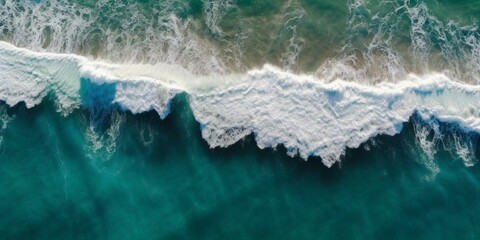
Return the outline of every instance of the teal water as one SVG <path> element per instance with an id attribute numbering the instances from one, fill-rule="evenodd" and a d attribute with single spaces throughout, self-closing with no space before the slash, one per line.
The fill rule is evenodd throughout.
<path id="1" fill-rule="evenodd" d="M 2 0 L 0 4 L 0 40 L 11 42 L 18 46 L 41 51 L 74 53 L 116 62 L 128 62 L 155 63 L 162 62 L 178 64 L 195 73 L 204 74 L 214 72 L 241 72 L 270 63 L 297 72 L 318 73 L 319 68 L 332 58 L 343 61 L 350 67 L 368 70 L 383 65 L 378 71 L 391 73 L 406 67 L 407 72 L 424 72 L 428 70 L 452 70 L 459 74 L 463 71 L 477 71 L 462 68 L 471 50 L 475 52 L 479 31 L 477 27 L 480 8 L 478 1 L 416 0 L 350 0 L 346 1 L 318 0 L 167 0 L 156 1 L 142 0 L 105 0 L 99 1 L 77 0 L 23 1 Z M 373 78 L 386 75 L 369 72 L 368 77 Z M 467 38 L 473 34 L 477 41 L 469 42 Z M 320 71 L 322 77 L 327 74 Z"/>
<path id="2" fill-rule="evenodd" d="M 309 161 L 287 157 L 282 149 L 259 150 L 253 141 L 248 138 L 230 148 L 211 150 L 201 138 L 200 131 L 184 98 L 176 99 L 176 110 L 164 121 L 160 121 L 155 113 L 136 115 L 122 113 L 123 127 L 118 133 L 115 150 L 109 159 L 105 159 L 105 151 L 89 152 L 84 134 L 88 127 L 89 111 L 77 111 L 65 118 L 56 113 L 52 103 L 48 100 L 31 110 L 21 106 L 8 110 L 8 114 L 15 117 L 3 134 L 4 141 L 1 147 L 0 190 L 0 231 L 5 239 L 166 239 L 249 239 L 253 238 L 272 239 L 407 239 L 477 239 L 479 235 L 477 224 L 479 220 L 480 174 L 478 166 L 466 168 L 461 160 L 443 150 L 435 156 L 441 171 L 432 179 L 430 170 L 418 160 L 420 150 L 415 145 L 412 123 L 407 123 L 402 134 L 393 137 L 381 136 L 376 138 L 368 151 L 364 149 L 349 150 L 341 164 L 328 169 L 317 158 Z"/>
<path id="3" fill-rule="evenodd" d="M 480 106 L 476 100 L 480 93 L 480 31 L 478 27 L 480 0 L 182 0 L 0 0 L 0 239 L 480 239 L 480 203 Z"/>

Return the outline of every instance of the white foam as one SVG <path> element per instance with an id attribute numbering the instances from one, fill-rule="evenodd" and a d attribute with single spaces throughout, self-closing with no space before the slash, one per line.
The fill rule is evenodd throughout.
<path id="1" fill-rule="evenodd" d="M 40 103 L 47 94 L 47 88 L 56 93 L 61 105 L 63 109 L 68 109 L 74 106 L 76 101 L 78 100 L 78 96 L 73 89 L 78 89 L 79 83 L 79 75 L 77 66 L 77 57 L 67 55 L 49 54 L 41 54 L 26 50 L 17 48 L 9 44 L 1 42 L 0 45 L 0 71 L 1 75 L 0 94 L 0 98 L 8 104 L 12 106 L 22 101 L 28 107 L 32 107 Z M 70 79 L 78 79 L 75 81 L 70 81 Z"/>
<path id="2" fill-rule="evenodd" d="M 116 92 L 112 104 L 116 103 L 134 113 L 156 110 L 163 119 L 169 112 L 171 99 L 178 93 L 183 91 L 180 84 L 193 76 L 178 66 L 162 64 L 152 65 L 144 65 L 134 64 L 121 65 L 89 60 L 87 58 L 71 54 L 61 54 L 39 53 L 24 49 L 17 48 L 5 42 L 0 42 L 0 99 L 12 106 L 24 101 L 28 109 L 40 103 L 49 92 L 53 92 L 57 98 L 60 111 L 67 113 L 73 108 L 78 108 L 81 103 L 80 89 L 81 85 L 80 78 L 86 78 L 98 85 L 107 84 L 114 84 Z"/>
<path id="3" fill-rule="evenodd" d="M 298 155 L 306 160 L 311 156 L 320 156 L 325 165 L 329 167 L 340 160 L 347 147 L 354 148 L 380 134 L 393 135 L 400 132 L 403 124 L 416 112 L 424 119 L 434 117 L 444 122 L 454 122 L 468 131 L 480 132 L 480 87 L 453 81 L 443 74 L 432 73 L 421 76 L 411 74 L 395 83 L 363 84 L 345 81 L 339 79 L 331 82 L 306 75 L 296 75 L 268 65 L 244 74 L 196 76 L 178 66 L 165 64 L 149 65 L 131 64 L 123 65 L 94 61 L 76 55 L 40 53 L 18 48 L 0 41 L 0 99 L 12 106 L 22 101 L 29 107 L 39 104 L 48 92 L 53 91 L 57 97 L 61 107 L 80 106 L 89 102 L 80 93 L 80 78 L 86 78 L 99 86 L 114 86 L 114 96 L 104 96 L 113 104 L 136 113 L 154 110 L 164 119 L 170 111 L 170 101 L 178 92 L 186 92 L 190 97 L 190 103 L 196 119 L 201 125 L 202 137 L 213 147 L 228 147 L 253 132 L 259 148 L 286 146 L 289 155 Z M 459 141 L 458 150 L 460 156 L 470 157 L 467 146 Z M 428 151 L 429 145 L 425 142 L 424 146 Z M 474 161 L 465 160 L 467 165 Z"/>
<path id="4" fill-rule="evenodd" d="M 480 87 L 462 84 L 452 81 L 442 74 L 432 74 L 423 76 L 409 75 L 407 79 L 394 83 L 383 83 L 375 85 L 365 85 L 339 80 L 329 83 L 307 76 L 300 76 L 284 72 L 269 65 L 262 69 L 249 72 L 238 85 L 205 93 L 192 93 L 192 106 L 196 119 L 201 123 L 203 136 L 212 147 L 226 147 L 253 133 L 260 148 L 284 145 L 290 155 L 298 155 L 306 160 L 310 156 L 320 156 L 326 166 L 332 166 L 344 153 L 346 148 L 356 148 L 367 140 L 380 134 L 393 135 L 401 131 L 403 123 L 408 121 L 415 111 L 427 119 L 432 115 L 445 122 L 455 122 L 466 128 L 476 131 L 480 131 L 480 119 L 478 115 Z"/>

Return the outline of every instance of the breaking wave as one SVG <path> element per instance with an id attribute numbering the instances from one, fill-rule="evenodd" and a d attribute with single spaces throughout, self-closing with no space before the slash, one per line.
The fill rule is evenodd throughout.
<path id="1" fill-rule="evenodd" d="M 187 93 L 195 118 L 200 124 L 203 138 L 213 147 L 227 147 L 253 133 L 260 148 L 284 145 L 291 156 L 298 155 L 306 160 L 312 156 L 319 156 L 328 168 L 339 161 L 347 148 L 356 148 L 370 139 L 380 134 L 393 135 L 399 133 L 404 123 L 414 116 L 419 116 L 424 124 L 432 123 L 416 128 L 418 140 L 428 155 L 433 154 L 431 145 L 436 138 L 427 137 L 431 132 L 436 133 L 435 123 L 454 123 L 465 132 L 480 132 L 480 87 L 454 81 L 444 74 L 432 73 L 421 75 L 410 74 L 404 79 L 392 83 L 364 84 L 343 80 L 327 81 L 308 75 L 293 74 L 270 65 L 244 73 L 228 74 L 195 75 L 177 65 L 161 64 L 117 64 L 91 60 L 77 55 L 65 54 L 41 53 L 16 47 L 4 42 L 0 42 L 0 99 L 12 107 L 22 101 L 30 108 L 38 104 L 49 94 L 55 95 L 58 111 L 66 115 L 77 108 L 90 109 L 92 125 L 90 131 L 95 132 L 98 128 L 95 124 L 116 109 L 139 113 L 155 110 L 162 119 L 168 116 L 172 107 L 172 100 L 178 93 Z M 459 135 L 455 140 L 455 149 L 468 166 L 473 165 L 471 144 Z M 116 124 L 114 130 L 122 124 Z"/>

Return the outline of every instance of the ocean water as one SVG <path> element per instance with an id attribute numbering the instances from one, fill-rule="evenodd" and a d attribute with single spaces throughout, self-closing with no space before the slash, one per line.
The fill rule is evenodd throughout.
<path id="1" fill-rule="evenodd" d="M 480 31 L 477 26 L 480 7 L 479 1 L 414 0 L 283 0 L 182 0 L 148 1 L 0 0 L 0 239 L 411 239 L 478 239 L 480 216 L 480 101 Z"/>

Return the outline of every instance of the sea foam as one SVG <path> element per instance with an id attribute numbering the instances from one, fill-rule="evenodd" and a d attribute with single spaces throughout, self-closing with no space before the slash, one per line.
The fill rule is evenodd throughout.
<path id="1" fill-rule="evenodd" d="M 227 147 L 253 133 L 259 148 L 285 146 L 290 156 L 298 155 L 306 160 L 312 156 L 319 156 L 328 168 L 339 161 L 347 148 L 356 148 L 371 138 L 381 134 L 392 135 L 399 133 L 403 125 L 415 112 L 423 119 L 435 118 L 443 122 L 454 122 L 467 131 L 480 132 L 480 119 L 479 108 L 480 86 L 469 85 L 451 80 L 445 74 L 433 73 L 420 76 L 412 74 L 394 83 L 363 84 L 341 80 L 327 81 L 307 75 L 297 75 L 269 65 L 243 74 L 196 76 L 179 66 L 166 64 L 146 65 L 135 64 L 123 65 L 91 60 L 77 55 L 41 53 L 19 48 L 0 41 L 0 99 L 12 106 L 24 101 L 28 108 L 40 103 L 51 92 L 56 98 L 60 111 L 67 114 L 73 108 L 83 107 L 91 109 L 98 108 L 100 102 L 108 107 L 139 113 L 154 110 L 164 119 L 171 110 L 171 101 L 176 94 L 183 92 L 188 94 L 195 118 L 200 124 L 203 138 L 213 147 Z M 460 144 L 459 153 L 465 154 L 465 146 Z M 101 87 L 111 87 L 112 91 L 106 91 Z M 92 85 L 86 92 L 86 82 Z"/>
<path id="2" fill-rule="evenodd" d="M 266 66 L 262 69 L 251 71 L 245 76 L 242 84 L 206 93 L 192 93 L 192 108 L 198 121 L 201 123 L 203 136 L 212 147 L 227 147 L 253 132 L 259 148 L 284 145 L 292 156 L 297 154 L 306 159 L 310 156 L 320 156 L 325 166 L 331 166 L 340 159 L 347 147 L 354 148 L 380 134 L 393 135 L 400 132 L 404 123 L 416 112 L 426 120 L 433 116 L 445 122 L 456 122 L 468 130 L 480 131 L 480 119 L 478 114 L 480 91 L 480 87 L 467 85 L 451 81 L 443 74 L 433 74 L 423 76 L 409 75 L 407 79 L 396 83 L 384 83 L 373 85 L 365 85 L 339 80 L 327 83 L 309 76 L 300 76 L 285 72 L 270 66 Z"/>

